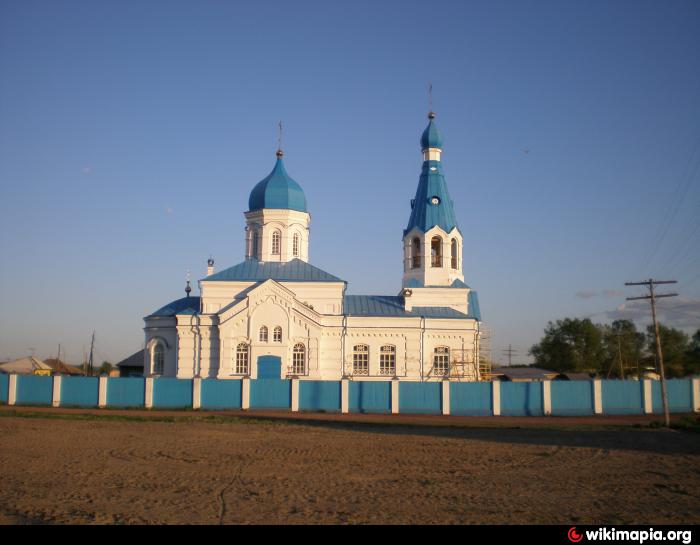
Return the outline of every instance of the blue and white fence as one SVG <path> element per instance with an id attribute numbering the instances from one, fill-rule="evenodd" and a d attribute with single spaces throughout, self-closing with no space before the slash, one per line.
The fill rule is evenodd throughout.
<path id="1" fill-rule="evenodd" d="M 568 416 L 658 414 L 662 412 L 660 382 L 651 380 L 635 381 L 608 380 L 521 382 L 430 382 L 341 380 L 337 381 L 287 380 L 273 378 L 229 380 L 204 379 L 75 377 L 65 376 L 46 377 L 10 374 L 0 376 L 0 404 L 29 406 L 227 410 L 232 409 L 288 409 L 294 411 L 339 412 L 343 413 L 428 414 L 479 416 Z M 700 379 L 668 379 L 667 384 L 670 411 L 676 413 L 700 412 Z"/>

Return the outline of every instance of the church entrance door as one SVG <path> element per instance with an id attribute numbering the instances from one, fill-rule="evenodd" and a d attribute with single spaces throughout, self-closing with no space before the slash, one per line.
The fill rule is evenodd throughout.
<path id="1" fill-rule="evenodd" d="M 291 380 L 281 379 L 281 358 L 274 356 L 260 356 L 257 361 L 258 378 L 250 382 L 250 407 L 261 409 L 277 409 L 282 408 L 287 409 L 291 408 Z"/>

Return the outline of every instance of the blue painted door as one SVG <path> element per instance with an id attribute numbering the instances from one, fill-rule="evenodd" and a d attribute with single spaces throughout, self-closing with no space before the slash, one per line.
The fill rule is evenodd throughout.
<path id="1" fill-rule="evenodd" d="M 273 356 L 260 356 L 258 359 L 258 379 L 281 379 L 281 358 Z"/>
<path id="2" fill-rule="evenodd" d="M 291 408 L 291 381 L 281 379 L 281 358 L 273 356 L 262 356 L 258 358 L 258 378 L 250 382 L 250 408 Z"/>

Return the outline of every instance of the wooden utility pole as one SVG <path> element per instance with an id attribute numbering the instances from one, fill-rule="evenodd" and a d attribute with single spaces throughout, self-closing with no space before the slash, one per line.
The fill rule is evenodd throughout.
<path id="1" fill-rule="evenodd" d="M 656 316 L 656 299 L 661 298 L 678 296 L 678 293 L 662 294 L 655 294 L 654 287 L 659 284 L 674 284 L 678 282 L 674 280 L 661 281 L 650 279 L 649 280 L 640 282 L 628 282 L 624 284 L 628 286 L 639 285 L 643 285 L 648 287 L 650 293 L 648 296 L 634 297 L 628 297 L 627 300 L 650 300 L 655 334 L 656 355 L 661 382 L 661 389 L 664 414 L 664 420 L 666 428 L 670 426 L 670 419 L 667 394 L 663 357 L 658 324 Z"/>

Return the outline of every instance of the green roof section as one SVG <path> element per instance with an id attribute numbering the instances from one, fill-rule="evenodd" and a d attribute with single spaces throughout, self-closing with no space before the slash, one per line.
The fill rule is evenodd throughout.
<path id="1" fill-rule="evenodd" d="M 411 311 L 404 310 L 404 297 L 400 296 L 365 295 L 345 295 L 344 300 L 344 316 L 390 317 L 400 317 L 404 318 L 411 317 L 460 319 L 467 319 L 472 317 L 448 307 L 413 307 Z"/>
<path id="2" fill-rule="evenodd" d="M 422 232 L 426 232 L 436 226 L 441 227 L 446 233 L 450 233 L 457 226 L 457 222 L 452 199 L 450 197 L 440 161 L 429 160 L 424 161 L 415 197 L 411 203 L 412 209 L 407 227 L 404 231 L 404 235 L 416 228 Z"/>
<path id="3" fill-rule="evenodd" d="M 468 296 L 468 312 L 469 316 L 478 321 L 481 322 L 482 320 L 478 296 L 477 292 L 472 290 Z"/>
<path id="4" fill-rule="evenodd" d="M 278 157 L 275 165 L 271 173 L 254 187 L 249 196 L 249 211 L 265 209 L 289 209 L 307 213 L 307 205 L 305 195 L 300 185 L 287 174 L 282 157 L 282 153 L 278 151 Z"/>
<path id="5" fill-rule="evenodd" d="M 345 282 L 339 278 L 299 259 L 294 259 L 288 262 L 261 262 L 255 259 L 250 259 L 231 267 L 204 278 L 203 281 L 264 281 L 270 279 L 280 282 Z"/>
<path id="6" fill-rule="evenodd" d="M 464 282 L 456 278 L 449 286 L 425 285 L 423 281 L 420 279 L 413 278 L 408 280 L 405 285 L 405 287 L 410 288 L 466 288 L 470 288 Z"/>
<path id="7" fill-rule="evenodd" d="M 197 314 L 200 310 L 200 296 L 189 296 L 174 301 L 162 307 L 148 316 L 146 318 L 155 317 L 171 317 L 180 314 Z"/>

